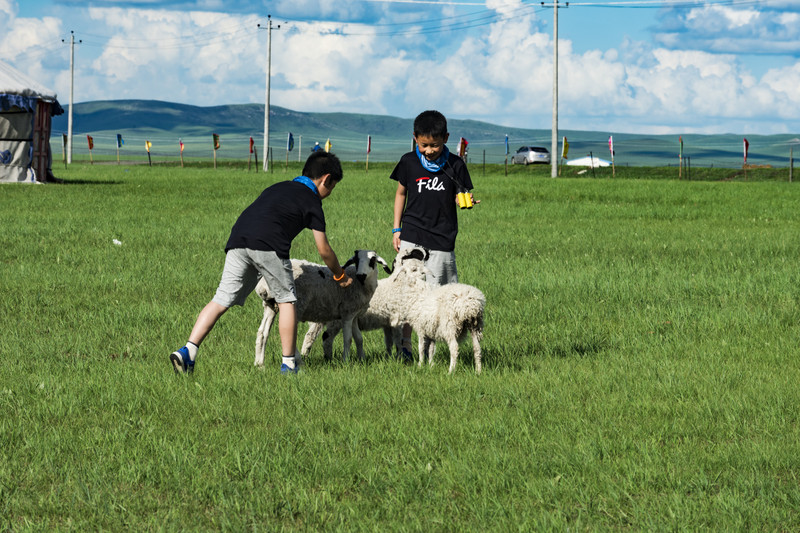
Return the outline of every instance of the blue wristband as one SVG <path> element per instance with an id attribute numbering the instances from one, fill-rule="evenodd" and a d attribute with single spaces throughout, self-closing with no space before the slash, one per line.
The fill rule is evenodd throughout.
<path id="1" fill-rule="evenodd" d="M 393 228 L 392 232 L 393 234 L 396 233 L 401 232 L 401 228 Z"/>

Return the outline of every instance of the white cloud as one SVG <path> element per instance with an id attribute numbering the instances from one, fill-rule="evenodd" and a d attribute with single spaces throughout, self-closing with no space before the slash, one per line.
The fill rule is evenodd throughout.
<path id="1" fill-rule="evenodd" d="M 772 102 L 774 97 L 774 105 L 787 112 L 791 112 L 796 109 L 800 108 L 800 92 L 797 87 L 800 87 L 800 61 L 793 65 L 779 69 L 772 69 L 767 72 L 761 81 L 767 92 L 767 96 Z"/>
<path id="2" fill-rule="evenodd" d="M 83 78 L 95 80 L 81 94 L 103 94 L 105 98 L 133 98 L 154 99 L 210 105 L 248 101 L 249 91 L 247 84 L 263 78 L 264 66 L 259 57 L 261 50 L 256 17 L 236 16 L 207 12 L 188 13 L 159 10 L 129 10 L 118 8 L 98 8 L 89 10 L 90 18 L 114 34 L 104 45 L 100 54 L 87 65 L 80 66 Z"/>
<path id="3" fill-rule="evenodd" d="M 751 24 L 757 21 L 760 15 L 759 11 L 755 9 L 737 9 L 725 6 L 716 5 L 712 5 L 690 10 L 685 18 L 687 24 L 690 29 L 701 31 L 711 31 L 716 32 L 734 30 Z"/>
<path id="4" fill-rule="evenodd" d="M 665 10 L 662 15 L 660 28 L 656 30 L 655 37 L 656 41 L 669 48 L 692 49 L 711 51 L 722 53 L 761 53 L 800 54 L 800 4 L 788 1 L 784 7 L 773 2 L 751 7 L 740 7 L 717 5 L 704 6 L 688 10 L 680 9 Z"/>
<path id="5" fill-rule="evenodd" d="M 372 112 L 370 101 L 380 102 L 383 91 L 382 83 L 389 83 L 390 79 L 375 74 L 389 74 L 381 63 L 387 62 L 398 63 L 392 56 L 381 58 L 374 36 L 366 32 L 353 36 L 345 36 L 340 33 L 341 26 L 324 23 L 297 23 L 280 35 L 273 34 L 273 75 L 284 83 L 276 84 L 274 102 L 279 105 L 305 111 L 318 110 L 322 107 L 328 110 L 352 110 L 348 102 L 362 112 Z"/>
<path id="6" fill-rule="evenodd" d="M 12 2 L 11 0 L 0 0 L 0 13 L 7 15 L 9 15 L 12 19 L 16 17 L 17 12 L 17 7 L 16 2 Z"/>
<path id="7" fill-rule="evenodd" d="M 55 90 L 54 76 L 48 67 L 52 62 L 54 54 L 58 54 L 61 47 L 59 47 L 62 29 L 60 20 L 53 17 L 46 16 L 40 19 L 17 17 L 18 11 L 16 2 L 8 0 L 0 0 L 0 57 L 15 64 L 19 70 L 23 71 L 30 77 L 49 89 Z"/>

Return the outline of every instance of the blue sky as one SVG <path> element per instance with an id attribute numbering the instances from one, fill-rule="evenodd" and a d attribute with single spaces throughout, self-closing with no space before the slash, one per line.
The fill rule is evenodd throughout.
<path id="1" fill-rule="evenodd" d="M 272 32 L 271 104 L 302 111 L 351 112 L 412 117 L 424 109 L 438 108 L 449 117 L 481 120 L 515 127 L 546 128 L 551 127 L 553 10 L 537 1 L 503 0 L 275 0 L 0 0 L 0 57 L 57 92 L 63 105 L 69 98 L 69 44 L 70 30 L 80 42 L 75 49 L 75 102 L 110 99 L 154 99 L 198 105 L 264 103 L 266 61 L 266 14 L 281 28 Z M 559 128 L 627 133 L 800 133 L 800 0 L 613 0 L 574 2 L 559 10 Z"/>

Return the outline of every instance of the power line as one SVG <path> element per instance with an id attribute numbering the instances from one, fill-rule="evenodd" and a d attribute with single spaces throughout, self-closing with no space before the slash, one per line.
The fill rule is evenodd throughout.
<path id="1" fill-rule="evenodd" d="M 156 42 L 163 41 L 172 41 L 186 38 L 189 39 L 194 39 L 200 36 L 207 35 L 228 34 L 232 31 L 240 31 L 249 28 L 251 24 L 251 20 L 247 22 L 238 22 L 225 26 L 220 25 L 218 29 L 200 32 L 193 32 L 189 34 L 185 34 L 171 37 L 157 38 L 146 39 L 148 41 L 152 41 Z M 141 41 L 145 39 L 137 38 L 124 38 L 101 34 L 86 33 L 85 35 L 89 37 L 94 37 L 102 39 L 107 39 L 114 38 L 125 41 Z"/>
<path id="2" fill-rule="evenodd" d="M 443 0 L 439 1 L 435 0 L 361 0 L 362 2 L 375 3 L 388 3 L 411 4 L 425 4 L 434 5 L 457 6 L 485 6 L 485 2 L 462 2 L 447 0 Z"/>
<path id="3" fill-rule="evenodd" d="M 57 51 L 61 49 L 62 41 L 53 41 L 47 45 L 35 45 L 27 50 L 15 55 L 12 61 L 20 64 L 21 60 L 38 58 Z"/>
<path id="4" fill-rule="evenodd" d="M 619 8 L 648 8 L 665 9 L 705 7 L 718 6 L 737 6 L 760 5 L 768 4 L 770 0 L 721 0 L 717 1 L 707 0 L 685 0 L 666 3 L 662 0 L 632 0 L 630 1 L 620 0 L 615 2 L 569 2 L 569 7 L 596 7 Z"/>
<path id="5" fill-rule="evenodd" d="M 83 43 L 91 47 L 98 47 L 112 49 L 135 50 L 144 50 L 156 48 L 160 50 L 169 50 L 184 49 L 223 43 L 240 39 L 242 35 L 254 35 L 256 31 L 248 30 L 242 30 L 234 34 L 201 40 L 196 39 L 170 45 L 156 44 L 158 41 L 151 41 L 143 39 L 138 41 L 140 45 L 131 45 L 113 44 L 89 41 Z"/>
<path id="6" fill-rule="evenodd" d="M 449 17 L 432 20 L 389 24 L 385 23 L 368 24 L 364 23 L 344 23 L 342 29 L 336 30 L 314 29 L 319 33 L 327 33 L 348 36 L 368 35 L 373 36 L 396 36 L 419 35 L 449 31 L 454 31 L 474 28 L 497 22 L 508 20 L 528 14 L 544 11 L 540 6 L 531 4 L 526 7 L 509 12 L 503 13 L 492 10 L 485 10 L 478 14 L 473 14 L 456 17 Z M 347 28 L 352 27 L 384 27 L 388 26 L 409 27 L 408 29 L 403 29 L 379 31 L 352 31 Z M 310 22 L 294 21 L 301 23 L 311 24 Z"/>

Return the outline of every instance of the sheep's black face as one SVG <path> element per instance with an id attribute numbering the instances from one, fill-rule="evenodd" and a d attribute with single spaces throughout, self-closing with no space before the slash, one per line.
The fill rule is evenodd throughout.
<path id="1" fill-rule="evenodd" d="M 369 269 L 374 269 L 374 258 L 371 252 L 361 250 L 357 250 L 354 255 L 356 268 L 356 278 L 362 285 L 365 283 Z"/>
<path id="2" fill-rule="evenodd" d="M 386 261 L 375 252 L 370 250 L 356 250 L 352 258 L 348 261 L 348 265 L 352 264 L 355 265 L 356 274 L 354 276 L 362 285 L 365 284 L 368 276 L 376 271 L 377 264 L 380 263 L 389 274 L 391 272 Z"/>

